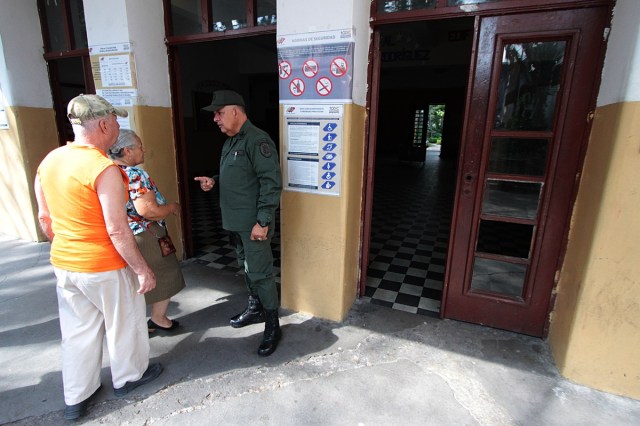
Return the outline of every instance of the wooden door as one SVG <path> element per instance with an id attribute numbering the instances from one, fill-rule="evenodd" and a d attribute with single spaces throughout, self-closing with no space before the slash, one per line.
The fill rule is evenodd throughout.
<path id="1" fill-rule="evenodd" d="M 567 230 L 589 130 L 590 112 L 593 106 L 602 62 L 603 35 L 608 13 L 605 7 L 555 12 L 522 14 L 480 18 L 478 41 L 469 94 L 463 138 L 443 303 L 442 316 L 538 336 L 545 335 L 552 299 L 552 294 L 566 244 Z"/>

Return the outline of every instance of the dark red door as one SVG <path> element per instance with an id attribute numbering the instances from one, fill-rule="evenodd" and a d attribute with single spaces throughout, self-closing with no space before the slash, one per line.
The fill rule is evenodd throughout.
<path id="1" fill-rule="evenodd" d="M 602 62 L 603 31 L 607 21 L 607 8 L 586 9 L 480 18 L 479 34 L 463 138 L 443 305 L 442 316 L 538 336 L 545 335 L 556 274 L 560 267 L 577 182 L 589 129 L 589 115 Z"/>

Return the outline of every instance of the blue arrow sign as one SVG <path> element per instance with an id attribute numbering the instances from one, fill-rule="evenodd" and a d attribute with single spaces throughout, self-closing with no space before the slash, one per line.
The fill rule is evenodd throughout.
<path id="1" fill-rule="evenodd" d="M 325 163 L 322 168 L 324 170 L 332 170 L 336 167 L 336 163 L 328 162 L 329 163 Z"/>
<path id="2" fill-rule="evenodd" d="M 338 154 L 332 153 L 328 153 L 323 156 L 323 160 L 328 161 L 330 161 L 334 159 L 337 155 Z"/>
<path id="3" fill-rule="evenodd" d="M 335 182 L 330 181 L 326 181 L 321 187 L 324 189 L 331 189 L 335 186 Z"/>
<path id="4" fill-rule="evenodd" d="M 334 172 L 329 172 L 329 171 L 322 175 L 322 179 L 327 180 L 332 180 L 336 175 L 336 173 Z"/>
<path id="5" fill-rule="evenodd" d="M 337 134 L 333 133 L 327 133 L 323 138 L 324 141 L 330 141 L 334 140 L 337 136 Z"/>
<path id="6" fill-rule="evenodd" d="M 331 132 L 332 131 L 337 127 L 337 123 L 328 123 L 323 129 L 323 131 L 327 132 Z"/>
<path id="7" fill-rule="evenodd" d="M 323 147 L 323 151 L 333 151 L 337 146 L 337 144 L 333 143 L 328 143 Z"/>

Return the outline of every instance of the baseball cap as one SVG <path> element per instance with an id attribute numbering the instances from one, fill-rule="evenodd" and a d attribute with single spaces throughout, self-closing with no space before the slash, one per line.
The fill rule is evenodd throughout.
<path id="1" fill-rule="evenodd" d="M 110 114 L 115 114 L 120 117 L 127 117 L 128 113 L 126 110 L 115 107 L 105 99 L 97 95 L 89 95 L 81 94 L 70 101 L 67 108 L 67 116 L 71 123 L 72 124 L 80 124 L 106 116 Z"/>
<path id="2" fill-rule="evenodd" d="M 234 91 L 230 90 L 220 90 L 214 92 L 212 100 L 210 105 L 202 108 L 202 110 L 214 112 L 227 105 L 234 105 L 245 106 L 244 101 L 241 95 Z"/>

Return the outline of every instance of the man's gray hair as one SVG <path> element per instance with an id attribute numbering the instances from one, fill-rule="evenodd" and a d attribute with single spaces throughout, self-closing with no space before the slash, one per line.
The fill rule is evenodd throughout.
<path id="1" fill-rule="evenodd" d="M 117 141 L 108 151 L 108 155 L 111 159 L 115 159 L 120 158 L 124 155 L 124 148 L 133 148 L 136 144 L 136 140 L 137 134 L 133 130 L 127 129 L 120 129 L 119 134 Z"/>

